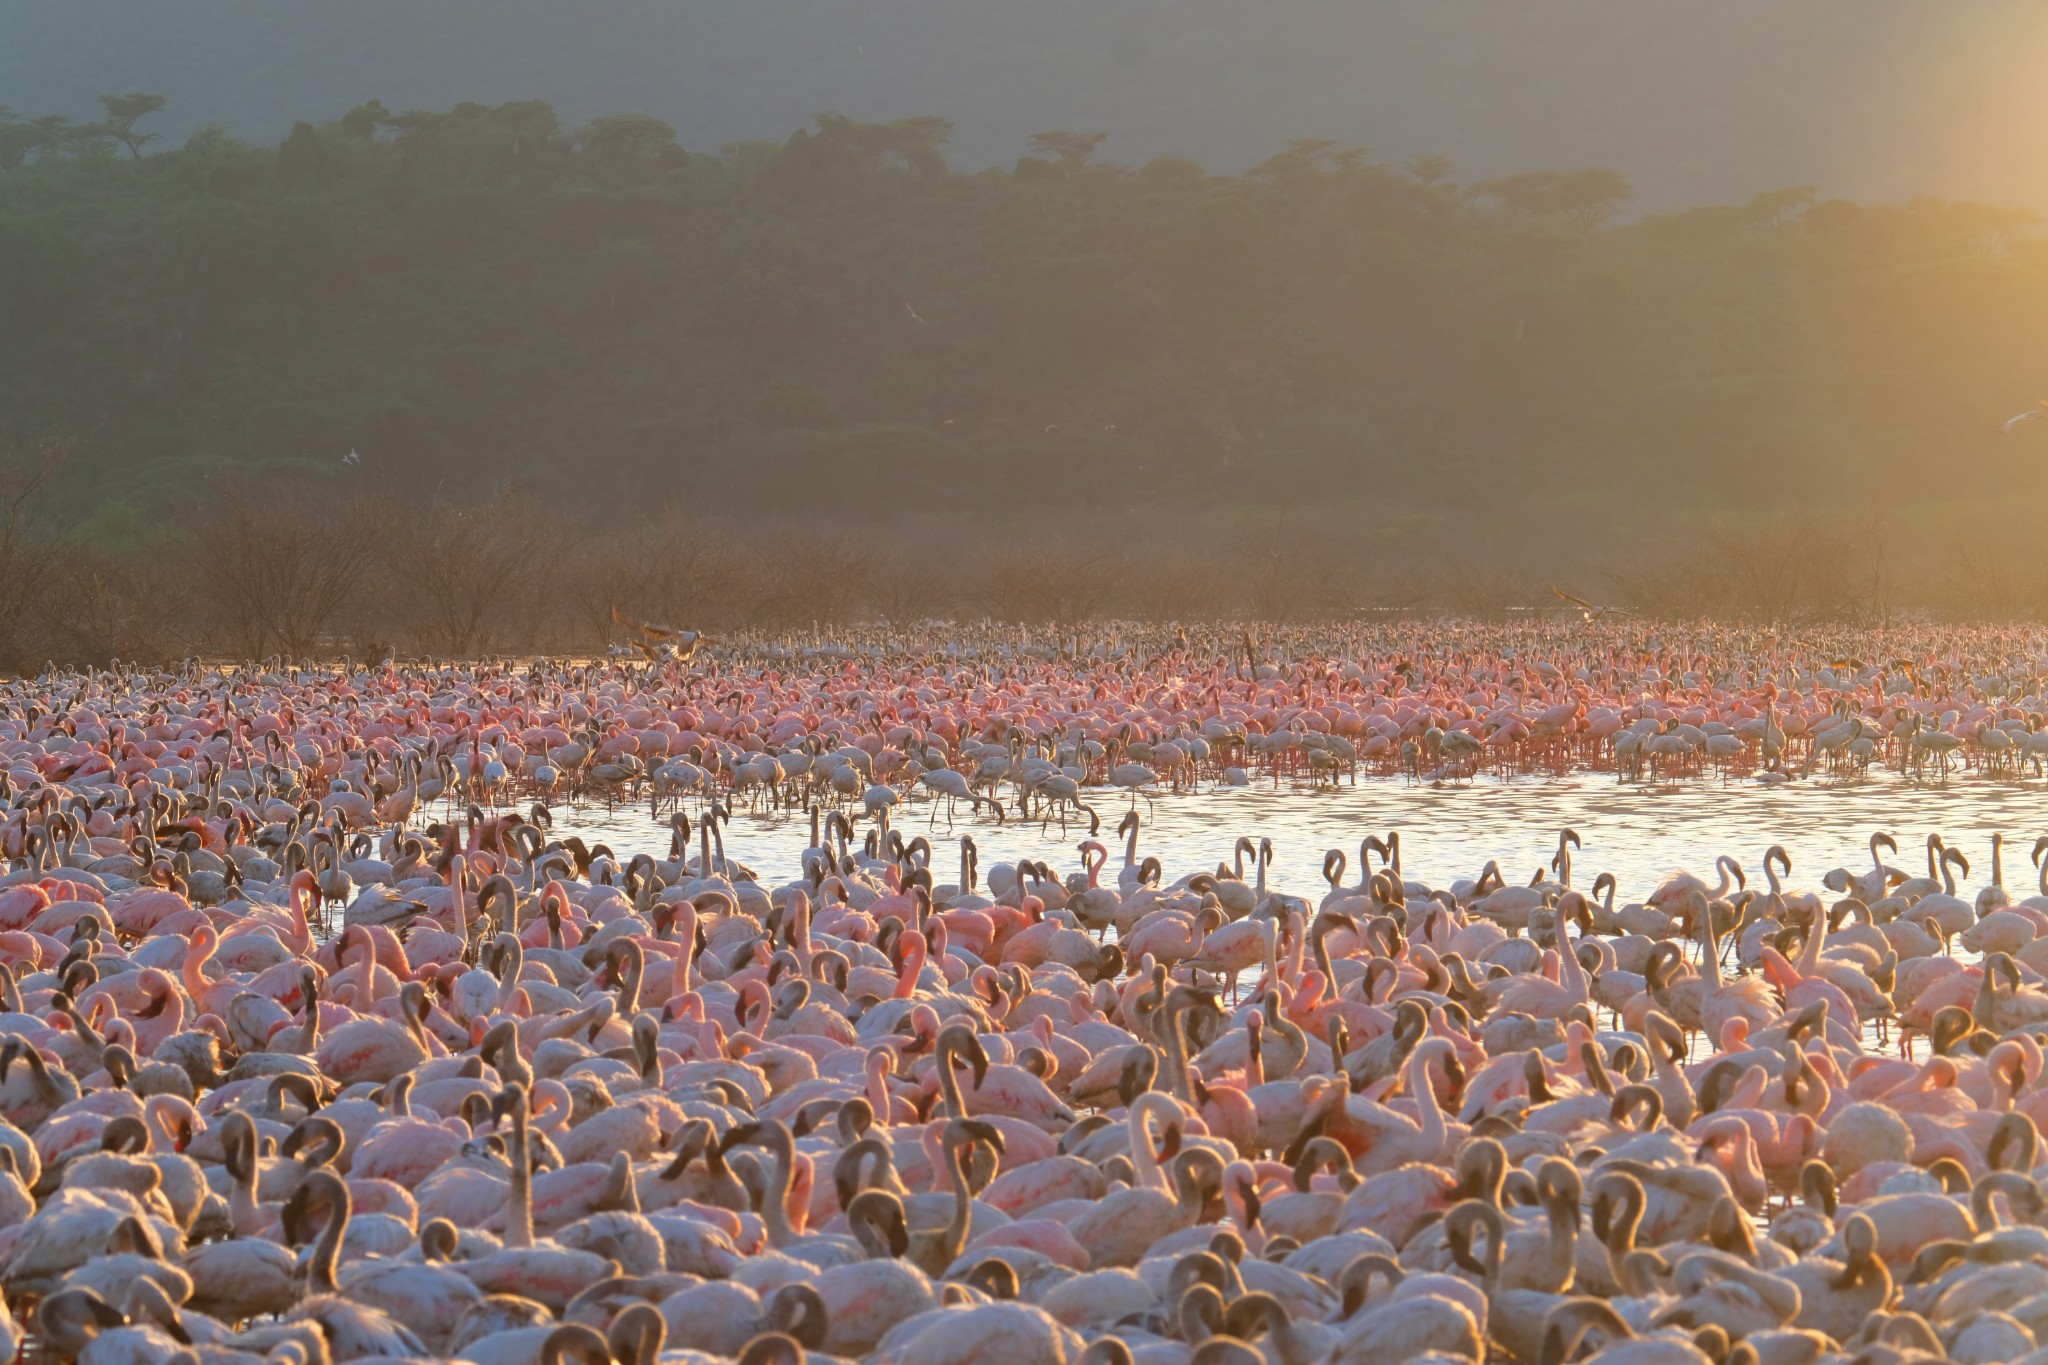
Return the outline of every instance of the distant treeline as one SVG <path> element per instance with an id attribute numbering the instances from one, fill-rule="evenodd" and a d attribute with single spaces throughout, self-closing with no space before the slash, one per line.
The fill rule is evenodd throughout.
<path id="1" fill-rule="evenodd" d="M 1974 204 L 1856 205 L 1790 189 L 1738 205 L 1632 217 L 1625 178 L 1593 169 L 1460 184 L 1440 160 L 1386 166 L 1359 149 L 1304 140 L 1238 177 L 1176 159 L 1109 165 L 1094 133 L 1047 131 L 1012 168 L 968 174 L 948 165 L 944 119 L 869 124 L 825 114 L 784 142 L 686 150 L 662 121 L 626 114 L 567 129 L 544 102 L 393 113 L 374 101 L 262 148 L 210 129 L 169 148 L 150 139 L 155 97 L 133 93 L 89 125 L 0 111 L 0 450 L 22 470 L 62 456 L 33 509 L 38 526 L 115 560 L 187 543 L 227 497 L 314 514 L 369 503 L 467 516 L 516 485 L 529 555 L 548 564 L 574 545 L 645 535 L 665 514 L 774 564 L 811 554 L 938 562 L 956 597 L 1006 556 L 1209 568 L 1318 554 L 1340 586 L 1327 599 L 1520 595 L 1563 573 L 1615 593 L 1712 595 L 1695 546 L 1800 542 L 1869 605 L 1898 597 L 1852 564 L 1921 565 L 1910 604 L 1984 605 L 1952 584 L 2033 574 L 1990 552 L 2037 536 L 2026 509 L 2048 495 L 2048 421 L 1999 435 L 1998 422 L 2048 394 L 2048 249 L 2027 213 Z M 1997 595 L 2032 611 L 2035 588 L 2006 586 Z"/>

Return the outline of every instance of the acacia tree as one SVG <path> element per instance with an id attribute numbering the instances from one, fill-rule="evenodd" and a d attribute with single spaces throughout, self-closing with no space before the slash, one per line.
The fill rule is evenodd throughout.
<path id="1" fill-rule="evenodd" d="M 14 110 L 4 105 L 0 105 L 0 170 L 14 170 L 24 164 L 28 156 L 45 145 L 45 137 L 35 124 L 21 119 Z"/>
<path id="2" fill-rule="evenodd" d="M 138 92 L 118 95 L 104 94 L 98 98 L 107 116 L 103 128 L 107 134 L 127 147 L 133 159 L 139 159 L 141 148 L 156 139 L 156 134 L 138 132 L 134 126 L 143 118 L 161 111 L 168 102 L 163 95 Z"/>
<path id="3" fill-rule="evenodd" d="M 5 106 L 0 106 L 0 170 L 11 171 L 20 168 L 34 155 L 47 156 L 91 147 L 109 135 L 100 125 L 76 125 L 65 115 L 46 115 L 25 121 Z"/>
<path id="4" fill-rule="evenodd" d="M 1068 175 L 1076 174 L 1087 167 L 1095 153 L 1110 135 L 1105 132 L 1080 132 L 1065 130 L 1052 130 L 1032 135 L 1029 141 L 1035 155 L 1057 163 Z"/>

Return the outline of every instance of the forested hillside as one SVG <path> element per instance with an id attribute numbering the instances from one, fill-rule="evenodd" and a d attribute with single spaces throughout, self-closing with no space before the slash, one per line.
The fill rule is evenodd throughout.
<path id="1" fill-rule="evenodd" d="M 877 125 L 826 115 L 782 141 L 695 152 L 658 119 L 624 113 L 568 127 L 542 102 L 394 112 L 373 101 L 266 148 L 207 131 L 176 146 L 146 140 L 159 112 L 82 124 L 15 118 L 0 145 L 0 429 L 13 446 L 65 445 L 69 504 L 151 506 L 210 467 L 294 464 L 371 479 L 453 490 L 518 477 L 593 497 L 932 509 L 1354 504 L 1392 511 L 1551 505 L 1698 512 L 1810 500 L 1879 506 L 1972 474 L 2041 489 L 2039 445 L 1994 429 L 2048 386 L 2048 253 L 2021 211 L 1935 201 L 1872 207 L 1785 190 L 1731 205 L 1627 218 L 1630 184 L 1615 172 L 1575 169 L 1464 183 L 1427 158 L 1393 166 L 1344 145 L 1299 141 L 1234 177 L 1174 157 L 1120 166 L 1088 134 L 1047 132 L 1010 168 L 968 173 L 948 164 L 946 121 L 930 116 Z"/>

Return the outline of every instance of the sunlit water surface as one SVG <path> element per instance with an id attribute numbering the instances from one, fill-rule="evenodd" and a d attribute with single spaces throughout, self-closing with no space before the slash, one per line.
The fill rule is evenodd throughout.
<path id="1" fill-rule="evenodd" d="M 1161 794 L 1150 808 L 1142 800 L 1139 856 L 1158 855 L 1169 880 L 1228 861 L 1238 836 L 1271 839 L 1276 853 L 1271 876 L 1277 889 L 1317 901 L 1328 888 L 1320 876 L 1326 849 L 1347 853 L 1346 881 L 1358 881 L 1357 851 L 1364 836 L 1400 830 L 1404 874 L 1437 886 L 1476 876 L 1487 861 L 1497 859 L 1508 882 L 1525 882 L 1555 854 L 1560 828 L 1574 827 L 1585 843 L 1574 859 L 1574 883 L 1586 887 L 1603 870 L 1617 876 L 1622 900 L 1641 899 L 1674 869 L 1709 873 L 1717 856 L 1730 854 L 1754 877 L 1767 847 L 1781 843 L 1794 857 L 1793 886 L 1818 889 L 1821 874 L 1834 866 L 1868 869 L 1870 834 L 1883 829 L 1898 838 L 1901 854 L 1886 861 L 1917 875 L 1924 867 L 1923 838 L 1934 832 L 1969 856 L 1972 888 L 1991 880 L 1990 834 L 2002 830 L 2008 839 L 2005 880 L 2017 898 L 2034 891 L 2035 874 L 2026 857 L 2035 835 L 2048 828 L 2048 784 L 1958 776 L 1939 784 L 1910 782 L 1877 772 L 1855 781 L 1765 785 L 1707 780 L 1664 786 L 1621 784 L 1608 774 L 1482 780 L 1455 786 L 1415 785 L 1399 779 L 1365 779 L 1333 789 L 1267 785 Z M 905 838 L 924 834 L 933 844 L 936 881 L 953 881 L 958 865 L 958 835 L 973 834 L 983 867 L 1020 858 L 1043 859 L 1061 873 L 1077 869 L 1086 816 L 1062 825 L 969 816 L 964 802 L 950 832 L 945 805 L 920 802 L 898 807 L 892 819 Z M 796 878 L 811 828 L 807 810 L 739 810 L 726 832 L 726 850 L 771 885 Z M 583 805 L 558 812 L 556 834 L 603 840 L 623 860 L 641 852 L 667 857 L 670 830 L 642 806 Z M 1121 793 L 1094 793 L 1114 869 L 1124 857 L 1114 826 L 1130 803 Z"/>

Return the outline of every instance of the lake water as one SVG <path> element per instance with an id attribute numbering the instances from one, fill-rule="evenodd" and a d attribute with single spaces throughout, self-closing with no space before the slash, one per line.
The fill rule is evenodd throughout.
<path id="1" fill-rule="evenodd" d="M 1358 845 L 1365 835 L 1401 831 L 1405 874 L 1438 886 L 1476 875 L 1487 861 L 1498 859 L 1507 882 L 1525 882 L 1556 850 L 1559 828 L 1573 826 L 1585 841 L 1574 857 L 1574 883 L 1587 888 L 1602 870 L 1615 873 L 1622 900 L 1641 899 L 1674 869 L 1708 872 L 1719 854 L 1732 855 L 1755 877 L 1767 846 L 1782 843 L 1795 860 L 1791 885 L 1815 888 L 1829 867 L 1869 867 L 1868 837 L 1879 829 L 1896 836 L 1901 852 L 1887 861 L 1916 875 L 1924 868 L 1924 836 L 1937 832 L 1970 859 L 1972 888 L 1991 879 L 1989 836 L 2001 830 L 2007 838 L 2005 880 L 2017 898 L 2036 889 L 2026 850 L 2048 826 L 2048 783 L 1959 775 L 1936 785 L 1877 771 L 1859 780 L 1764 786 L 1748 781 L 1703 780 L 1671 785 L 1624 784 L 1605 774 L 1479 780 L 1453 786 L 1416 785 L 1401 779 L 1367 778 L 1332 789 L 1265 785 L 1160 794 L 1152 808 L 1137 804 L 1144 823 L 1138 852 L 1160 857 L 1168 880 L 1228 860 L 1240 834 L 1274 841 L 1272 877 L 1280 889 L 1317 901 L 1327 888 L 1320 875 L 1324 851 L 1339 847 L 1352 859 L 1345 880 L 1356 882 Z M 958 865 L 957 836 L 972 833 L 984 869 L 998 861 L 1041 858 L 1063 872 L 1077 868 L 1087 818 L 1059 827 L 970 816 L 964 804 L 950 834 L 942 800 L 931 828 L 932 806 L 922 801 L 898 807 L 892 819 L 904 836 L 930 838 L 937 881 L 951 881 Z M 771 883 L 794 879 L 810 831 L 807 811 L 738 810 L 726 833 L 726 850 Z M 557 833 L 604 841 L 623 859 L 642 851 L 667 856 L 669 829 L 639 807 L 582 806 L 557 812 Z M 1107 791 L 1093 793 L 1114 870 L 1123 859 L 1114 830 L 1130 800 Z"/>

